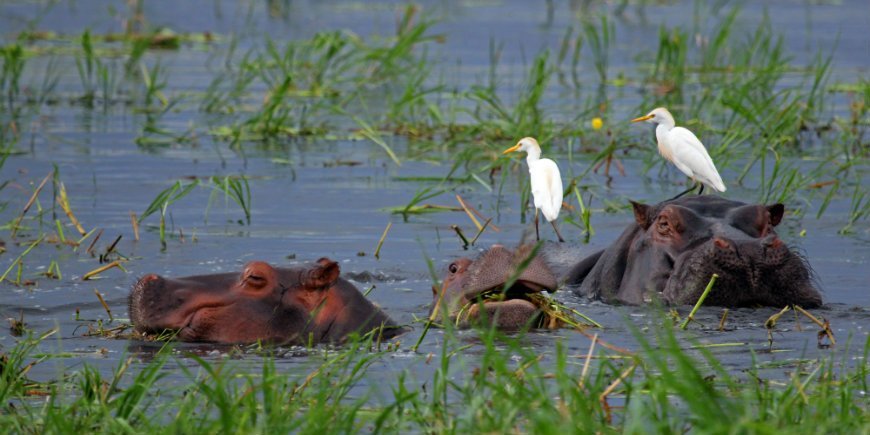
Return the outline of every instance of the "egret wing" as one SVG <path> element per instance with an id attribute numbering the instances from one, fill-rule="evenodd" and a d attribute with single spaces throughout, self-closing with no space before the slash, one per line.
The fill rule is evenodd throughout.
<path id="1" fill-rule="evenodd" d="M 684 128 L 678 127 L 672 130 L 673 157 L 675 166 L 687 175 L 719 191 L 724 191 L 725 187 L 717 170 L 711 158 L 703 145 L 692 132 Z"/>
<path id="2" fill-rule="evenodd" d="M 552 221 L 556 219 L 560 211 L 563 197 L 563 187 L 560 172 L 555 162 L 549 159 L 542 159 L 535 162 L 534 166 L 530 166 L 531 184 L 531 189 L 536 208 L 540 209 L 548 221 Z"/>

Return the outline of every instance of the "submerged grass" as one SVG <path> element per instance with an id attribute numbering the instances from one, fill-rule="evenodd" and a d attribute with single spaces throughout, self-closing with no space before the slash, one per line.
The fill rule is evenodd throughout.
<path id="1" fill-rule="evenodd" d="M 217 359 L 187 354 L 182 365 L 171 343 L 141 363 L 134 357 L 122 358 L 108 378 L 87 364 L 49 381 L 35 381 L 27 376 L 33 366 L 47 364 L 52 357 L 37 350 L 42 337 L 25 337 L 3 351 L 0 379 L 0 427 L 9 432 L 200 432 L 240 433 L 284 431 L 477 433 L 481 432 L 584 433 L 692 432 L 711 433 L 804 431 L 809 427 L 824 433 L 861 433 L 870 430 L 870 409 L 862 396 L 868 387 L 868 366 L 829 358 L 802 361 L 783 378 L 771 379 L 755 364 L 742 374 L 730 374 L 716 359 L 708 346 L 689 346 L 667 320 L 652 338 L 636 333 L 644 354 L 612 354 L 594 338 L 582 357 L 568 354 L 564 341 L 556 340 L 554 349 L 543 354 L 523 344 L 523 335 L 506 336 L 487 328 L 476 332 L 480 350 L 471 356 L 462 353 L 468 346 L 449 326 L 439 349 L 414 355 L 411 364 L 434 365 L 431 374 L 419 378 L 408 369 L 389 371 L 391 379 L 379 379 L 386 373 L 377 369 L 405 351 L 396 346 L 387 352 L 374 352 L 372 340 L 354 341 L 340 348 L 309 349 L 311 366 L 286 369 L 279 347 Z M 182 374 L 168 375 L 167 367 L 179 365 Z M 864 343 L 864 359 L 870 354 L 870 340 Z M 251 362 L 238 365 L 238 358 Z"/>

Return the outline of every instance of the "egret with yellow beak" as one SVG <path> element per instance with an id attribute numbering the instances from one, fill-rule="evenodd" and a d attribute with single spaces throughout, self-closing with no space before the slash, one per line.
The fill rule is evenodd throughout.
<path id="1" fill-rule="evenodd" d="M 504 151 L 503 154 L 519 151 L 527 152 L 526 160 L 529 168 L 531 189 L 535 208 L 535 221 L 536 239 L 540 241 L 538 225 L 538 211 L 540 210 L 548 222 L 552 224 L 560 242 L 564 241 L 555 223 L 561 208 L 563 197 L 563 188 L 559 168 L 553 160 L 541 158 L 541 149 L 537 140 L 531 137 L 525 137 L 514 146 Z"/>
<path id="2" fill-rule="evenodd" d="M 644 121 L 657 125 L 655 130 L 658 146 L 658 150 L 663 157 L 672 163 L 682 172 L 691 178 L 696 184 L 673 198 L 678 198 L 695 189 L 698 183 L 702 184 L 699 193 L 703 193 L 704 185 L 715 191 L 724 192 L 726 188 L 712 160 L 703 144 L 691 131 L 683 127 L 677 127 L 671 114 L 665 107 L 660 107 L 653 110 L 647 115 L 633 119 L 631 122 L 639 122 Z"/>

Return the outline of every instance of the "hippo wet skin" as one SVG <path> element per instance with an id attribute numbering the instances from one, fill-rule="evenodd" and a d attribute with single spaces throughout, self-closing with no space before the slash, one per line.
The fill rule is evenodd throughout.
<path id="1" fill-rule="evenodd" d="M 248 263 L 240 273 L 229 273 L 195 276 L 173 279 L 151 274 L 142 277 L 133 287 L 129 297 L 129 312 L 136 331 L 144 334 L 177 331 L 176 338 L 182 341 L 224 343 L 251 343 L 259 341 L 280 344 L 304 344 L 310 342 L 339 342 L 352 333 L 364 334 L 376 330 L 387 339 L 405 331 L 368 300 L 349 282 L 341 278 L 338 264 L 326 258 L 322 258 L 312 265 L 289 268 L 281 268 L 257 261 Z"/>
<path id="2" fill-rule="evenodd" d="M 714 273 L 719 276 L 704 304 L 732 307 L 751 306 L 769 306 L 780 307 L 791 304 L 815 308 L 822 304 L 822 298 L 813 281 L 811 270 L 803 257 L 795 253 L 779 239 L 774 229 L 782 219 L 785 210 L 782 204 L 765 205 L 749 204 L 709 195 L 685 197 L 652 205 L 646 205 L 632 202 L 635 220 L 611 246 L 584 259 L 567 274 L 566 284 L 574 286 L 576 294 L 600 299 L 609 303 L 639 304 L 657 298 L 674 305 L 691 304 L 696 302 Z"/>
<path id="3" fill-rule="evenodd" d="M 433 287 L 433 300 L 429 318 L 434 319 L 442 313 L 462 327 L 477 323 L 489 324 L 503 330 L 513 330 L 534 326 L 541 313 L 537 306 L 529 300 L 529 295 L 546 290 L 551 292 L 556 290 L 557 280 L 550 268 L 535 254 L 533 245 L 525 245 L 515 250 L 510 250 L 501 245 L 495 245 L 474 259 L 462 258 L 455 260 L 448 266 L 441 288 Z M 499 294 L 500 298 L 482 298 L 493 293 Z M 507 289 L 503 288 L 513 277 L 513 284 Z M 516 275 L 521 268 L 522 272 Z"/>

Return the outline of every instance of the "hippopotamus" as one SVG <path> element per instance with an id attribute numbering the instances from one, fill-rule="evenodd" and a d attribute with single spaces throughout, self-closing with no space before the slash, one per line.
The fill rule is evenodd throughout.
<path id="1" fill-rule="evenodd" d="M 534 245 L 524 245 L 513 251 L 501 245 L 495 245 L 472 260 L 465 257 L 457 259 L 449 264 L 441 287 L 433 286 L 433 300 L 429 318 L 435 321 L 443 312 L 460 327 L 467 327 L 480 321 L 503 330 L 514 330 L 535 325 L 542 311 L 529 300 L 529 295 L 545 291 L 554 292 L 557 287 L 557 278 L 540 256 L 535 255 Z M 503 287 L 511 282 L 509 289 Z"/>
<path id="2" fill-rule="evenodd" d="M 713 275 L 717 274 L 718 278 L 704 303 L 710 305 L 733 307 L 799 305 L 805 307 L 819 307 L 822 303 L 821 294 L 814 284 L 813 275 L 807 261 L 791 249 L 777 236 L 775 228 L 782 220 L 785 210 L 782 204 L 763 205 L 749 204 L 712 195 L 685 197 L 651 205 L 632 202 L 634 220 L 611 246 L 580 261 L 569 271 L 564 281 L 568 286 L 575 286 L 575 293 L 611 303 L 638 304 L 658 298 L 671 305 L 692 304 L 696 302 Z"/>
<path id="3" fill-rule="evenodd" d="M 145 333 L 177 332 L 176 338 L 182 341 L 222 343 L 251 343 L 259 341 L 277 344 L 300 344 L 343 341 L 350 333 L 365 334 L 374 331 L 387 339 L 406 331 L 394 323 L 387 315 L 365 298 L 353 284 L 341 278 L 339 264 L 327 258 L 322 258 L 313 264 L 299 267 L 274 267 L 265 262 L 255 261 L 247 263 L 241 272 L 193 276 L 173 279 L 153 274 L 145 275 L 134 285 L 129 297 L 129 313 L 136 332 Z"/>

